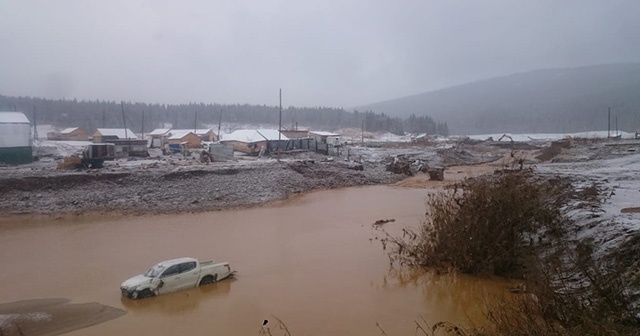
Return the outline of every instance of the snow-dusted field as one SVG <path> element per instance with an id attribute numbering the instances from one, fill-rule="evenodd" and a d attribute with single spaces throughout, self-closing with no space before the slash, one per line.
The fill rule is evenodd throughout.
<path id="1" fill-rule="evenodd" d="M 543 164 L 538 166 L 539 172 L 569 176 L 577 180 L 578 187 L 585 188 L 595 185 L 604 192 L 605 200 L 596 208 L 588 207 L 571 210 L 569 214 L 575 220 L 578 227 L 576 234 L 576 239 L 581 240 L 585 239 L 593 241 L 596 248 L 596 253 L 603 255 L 616 248 L 633 234 L 638 233 L 640 229 L 640 213 L 621 213 L 622 209 L 640 207 L 640 153 L 633 153 L 628 155 L 615 158 L 582 162 L 560 163 Z"/>
<path id="2" fill-rule="evenodd" d="M 565 133 L 543 133 L 521 134 L 502 133 L 496 134 L 469 135 L 468 137 L 475 140 L 485 140 L 491 138 L 497 142 L 503 135 L 507 135 L 501 141 L 510 141 L 510 140 L 523 142 L 534 141 L 553 141 L 565 138 L 575 138 L 598 139 L 604 139 L 609 136 L 616 136 L 615 131 L 610 132 L 604 131 L 593 131 L 591 132 Z M 624 139 L 633 139 L 636 134 L 620 131 L 617 133 Z"/>

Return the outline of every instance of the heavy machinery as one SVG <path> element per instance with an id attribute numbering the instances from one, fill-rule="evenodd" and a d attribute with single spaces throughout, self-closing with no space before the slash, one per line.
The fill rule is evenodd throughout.
<path id="1" fill-rule="evenodd" d="M 81 156 L 73 156 L 64 158 L 64 161 L 58 165 L 58 169 L 72 169 L 91 168 L 93 169 L 102 168 L 104 161 L 113 160 L 115 159 L 115 145 L 108 143 L 93 143 L 95 144 L 90 144 L 84 147 Z"/>

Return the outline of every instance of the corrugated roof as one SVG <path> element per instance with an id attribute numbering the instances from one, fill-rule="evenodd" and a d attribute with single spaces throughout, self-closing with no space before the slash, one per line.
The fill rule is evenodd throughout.
<path id="1" fill-rule="evenodd" d="M 78 127 L 71 127 L 73 128 L 68 128 L 64 129 L 61 131 L 59 132 L 62 134 L 66 134 L 71 133 L 76 130 L 80 128 Z"/>
<path id="2" fill-rule="evenodd" d="M 149 133 L 146 134 L 148 135 L 164 135 L 168 133 L 171 129 L 167 128 L 158 128 L 160 129 L 156 129 Z"/>
<path id="3" fill-rule="evenodd" d="M 127 128 L 127 132 L 125 136 L 125 130 L 121 128 L 98 128 L 97 131 L 98 132 L 104 136 L 115 136 L 119 138 L 120 139 L 138 139 L 134 132 Z"/>
<path id="4" fill-rule="evenodd" d="M 208 128 L 210 129 L 172 129 L 171 132 L 173 135 L 173 132 L 192 132 L 197 135 L 201 136 L 202 135 L 206 135 L 207 133 L 212 131 L 212 129 Z"/>
<path id="5" fill-rule="evenodd" d="M 236 141 L 250 143 L 262 141 L 267 140 L 278 140 L 279 136 L 279 130 L 264 129 L 259 130 L 237 130 L 229 134 L 225 134 L 221 141 Z M 280 137 L 281 140 L 289 140 L 283 133 Z"/>
<path id="6" fill-rule="evenodd" d="M 178 131 L 172 130 L 171 132 L 171 136 L 167 139 L 174 140 L 180 139 L 182 138 L 190 133 L 194 134 L 194 132 L 192 131 L 188 131 L 184 130 Z"/>
<path id="7" fill-rule="evenodd" d="M 309 131 L 310 134 L 314 134 L 322 136 L 340 136 L 339 134 L 331 133 L 332 132 L 316 131 Z"/>
<path id="8" fill-rule="evenodd" d="M 21 112 L 0 112 L 0 123 L 26 123 L 30 124 L 30 122 L 28 118 Z"/>

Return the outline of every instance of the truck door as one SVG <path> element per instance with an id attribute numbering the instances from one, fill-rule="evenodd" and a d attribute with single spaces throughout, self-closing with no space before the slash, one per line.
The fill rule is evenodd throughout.
<path id="1" fill-rule="evenodd" d="M 197 262 L 191 261 L 192 262 L 187 262 L 180 264 L 180 269 L 182 281 L 182 288 L 191 288 L 197 286 L 199 279 L 200 275 L 200 271 L 197 267 Z"/>
<path id="2" fill-rule="evenodd" d="M 169 267 L 164 271 L 160 277 L 161 282 L 162 281 L 161 285 L 158 289 L 159 294 L 164 294 L 176 291 L 181 289 L 182 282 L 182 278 L 180 272 L 180 263 Z"/>

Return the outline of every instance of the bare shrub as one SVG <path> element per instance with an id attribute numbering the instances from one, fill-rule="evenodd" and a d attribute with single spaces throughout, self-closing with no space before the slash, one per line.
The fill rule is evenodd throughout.
<path id="1" fill-rule="evenodd" d="M 391 258 L 405 264 L 437 267 L 441 268 L 452 267 L 466 273 L 486 273 L 500 275 L 515 275 L 521 271 L 527 255 L 531 253 L 533 237 L 541 233 L 557 235 L 562 232 L 564 218 L 561 214 L 561 207 L 565 203 L 568 193 L 569 183 L 558 179 L 545 179 L 537 178 L 530 169 L 519 171 L 503 172 L 496 176 L 465 180 L 443 193 L 431 195 L 427 201 L 427 221 L 417 230 L 406 230 L 403 237 L 386 236 L 383 243 L 390 247 L 389 254 Z"/>
<path id="2" fill-rule="evenodd" d="M 392 261 L 398 261 L 404 264 L 456 269 L 466 273 L 490 273 L 500 275 L 520 275 L 526 280 L 518 294 L 502 300 L 493 300 L 499 304 L 485 305 L 485 312 L 490 323 L 488 327 L 463 331 L 448 324 L 448 333 L 454 330 L 469 336 L 500 335 L 640 335 L 638 307 L 633 305 L 635 290 L 640 286 L 637 282 L 638 251 L 640 251 L 640 235 L 629 239 L 618 253 L 594 259 L 593 246 L 584 242 L 575 242 L 567 237 L 566 232 L 571 222 L 564 214 L 568 201 L 573 198 L 577 202 L 599 202 L 602 191 L 595 184 L 577 192 L 565 178 L 537 176 L 530 169 L 516 172 L 509 171 L 486 178 L 467 180 L 443 193 L 434 195 L 427 200 L 427 220 L 416 230 L 405 230 L 403 237 L 386 236 L 383 241 Z M 428 329 L 424 326 L 420 329 L 426 336 Z"/>
<path id="3" fill-rule="evenodd" d="M 569 148 L 571 145 L 572 139 L 560 139 L 562 140 L 553 141 L 549 147 L 544 148 L 541 152 L 542 153 L 536 157 L 541 161 L 548 161 L 552 159 L 556 156 L 560 154 L 563 148 Z"/>

